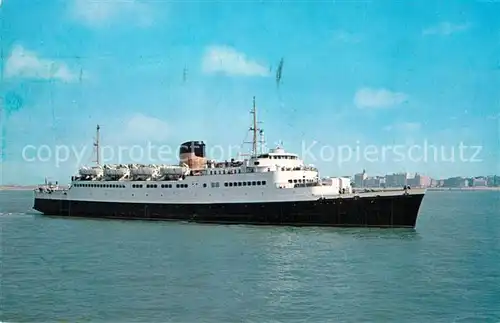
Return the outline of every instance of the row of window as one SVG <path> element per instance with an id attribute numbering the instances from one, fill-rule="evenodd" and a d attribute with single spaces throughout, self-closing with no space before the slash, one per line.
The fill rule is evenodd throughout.
<path id="1" fill-rule="evenodd" d="M 314 181 L 313 179 L 290 179 L 289 178 L 288 183 L 310 183 Z"/>
<path id="2" fill-rule="evenodd" d="M 239 170 L 212 170 L 208 173 L 211 175 L 224 174 L 232 174 L 241 173 L 241 169 L 237 169 Z"/>
<path id="3" fill-rule="evenodd" d="M 224 183 L 224 186 L 228 187 L 243 186 L 251 186 L 262 185 L 266 185 L 266 181 L 249 181 L 245 182 L 228 182 Z"/>
<path id="4" fill-rule="evenodd" d="M 77 187 L 84 187 L 101 188 L 124 188 L 127 186 L 120 184 L 75 184 L 72 186 Z"/>
<path id="5" fill-rule="evenodd" d="M 144 188 L 142 187 L 149 188 L 159 188 L 157 187 L 164 188 L 172 188 L 175 186 L 172 184 L 160 184 L 162 185 L 154 184 L 146 184 L 145 186 L 142 184 L 134 184 L 133 183 L 132 188 Z M 188 184 L 186 184 L 182 183 L 184 184 L 176 184 L 175 187 L 178 188 L 187 188 L 188 186 Z"/>
<path id="6" fill-rule="evenodd" d="M 266 185 L 266 181 L 245 181 L 243 182 L 225 182 L 223 186 L 227 187 L 255 186 Z M 122 184 L 74 184 L 73 187 L 82 187 L 103 188 L 125 188 L 126 186 Z M 139 184 L 132 184 L 131 188 L 144 188 L 142 187 L 149 188 L 172 188 L 175 186 L 172 184 L 160 184 L 162 185 L 154 184 L 145 184 L 147 185 Z M 175 187 L 178 188 L 188 188 L 188 184 L 181 183 L 183 184 L 176 184 Z M 212 188 L 216 188 L 220 187 L 220 182 L 212 182 L 211 185 Z M 208 185 L 204 182 L 203 186 L 205 189 Z M 291 183 L 291 179 L 289 182 Z"/>
<path id="7" fill-rule="evenodd" d="M 273 155 L 263 154 L 265 155 L 261 155 L 257 158 L 277 159 L 282 159 L 297 160 L 298 158 L 297 156 L 283 155 Z"/>

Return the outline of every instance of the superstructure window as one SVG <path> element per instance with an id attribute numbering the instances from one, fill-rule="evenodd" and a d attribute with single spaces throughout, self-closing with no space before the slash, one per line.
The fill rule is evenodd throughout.
<path id="1" fill-rule="evenodd" d="M 250 181 L 246 182 L 246 181 L 244 182 L 225 182 L 224 185 L 226 187 L 233 187 L 250 186 L 259 186 L 266 185 L 266 181 Z M 212 187 L 214 187 L 213 185 Z"/>

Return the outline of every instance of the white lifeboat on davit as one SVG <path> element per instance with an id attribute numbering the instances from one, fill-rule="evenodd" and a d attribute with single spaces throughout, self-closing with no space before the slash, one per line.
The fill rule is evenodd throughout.
<path id="1" fill-rule="evenodd" d="M 122 177 L 129 174 L 130 172 L 129 168 L 125 165 L 106 165 L 104 169 L 104 174 L 107 176 Z"/>
<path id="2" fill-rule="evenodd" d="M 159 167 L 161 175 L 185 175 L 190 172 L 189 171 L 189 167 L 185 164 L 183 166 L 173 165 L 163 165 Z"/>
<path id="3" fill-rule="evenodd" d="M 94 176 L 98 177 L 103 175 L 103 170 L 101 166 L 94 166 L 90 167 L 84 166 L 79 169 L 79 174 L 83 176 Z"/>
<path id="4" fill-rule="evenodd" d="M 131 171 L 130 171 L 132 175 L 141 176 L 153 176 L 158 174 L 159 172 L 159 170 L 157 166 L 153 165 L 145 166 L 147 165 L 138 165 L 131 169 Z"/>

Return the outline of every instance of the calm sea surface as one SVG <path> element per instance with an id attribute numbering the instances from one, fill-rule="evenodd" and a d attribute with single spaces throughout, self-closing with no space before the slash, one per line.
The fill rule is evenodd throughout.
<path id="1" fill-rule="evenodd" d="M 41 216 L 32 210 L 32 192 L 2 191 L 0 195 L 1 253 L 1 321 L 16 322 L 339 322 L 500 322 L 500 192 L 427 192 L 415 230 L 300 228 L 202 225 L 177 223 L 51 218 Z"/>

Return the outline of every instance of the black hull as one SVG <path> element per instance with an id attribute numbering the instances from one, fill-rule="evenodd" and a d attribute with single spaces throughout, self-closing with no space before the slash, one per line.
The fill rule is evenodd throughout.
<path id="1" fill-rule="evenodd" d="M 231 203 L 219 204 L 159 204 L 75 201 L 35 198 L 34 209 L 47 215 L 96 218 L 135 219 L 142 220 L 169 220 L 188 221 L 204 223 L 277 225 L 310 226 L 355 227 L 365 227 L 414 228 L 424 194 L 403 194 L 388 196 L 339 198 L 300 202 Z"/>

